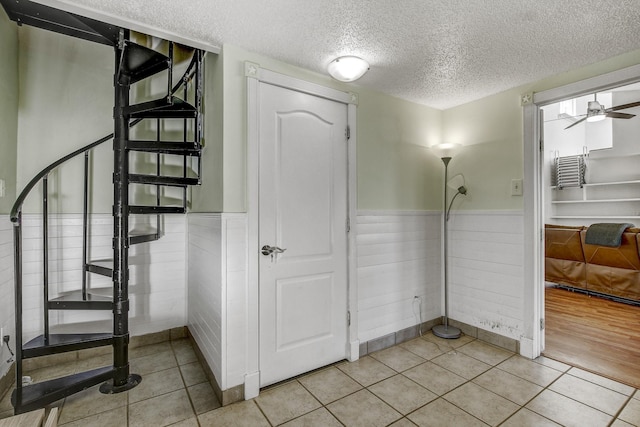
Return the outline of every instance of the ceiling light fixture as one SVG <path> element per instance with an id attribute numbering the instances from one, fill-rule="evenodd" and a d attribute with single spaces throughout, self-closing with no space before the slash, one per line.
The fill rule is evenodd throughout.
<path id="1" fill-rule="evenodd" d="M 364 60 L 355 56 L 343 56 L 335 59 L 328 64 L 328 73 L 335 79 L 344 82 L 352 82 L 362 77 L 369 69 L 369 64 Z"/>
<path id="2" fill-rule="evenodd" d="M 588 104 L 587 115 L 586 122 L 595 122 L 603 120 L 606 118 L 606 112 L 604 106 L 597 101 L 589 101 Z"/>

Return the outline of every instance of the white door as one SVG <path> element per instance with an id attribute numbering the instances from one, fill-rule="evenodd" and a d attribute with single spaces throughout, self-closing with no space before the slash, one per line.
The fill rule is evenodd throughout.
<path id="1" fill-rule="evenodd" d="M 265 83 L 259 85 L 259 247 L 280 248 L 269 254 L 260 256 L 259 276 L 260 344 L 260 385 L 265 386 L 345 358 L 347 345 L 347 238 L 346 231 L 347 209 L 347 106 L 341 103 Z"/>

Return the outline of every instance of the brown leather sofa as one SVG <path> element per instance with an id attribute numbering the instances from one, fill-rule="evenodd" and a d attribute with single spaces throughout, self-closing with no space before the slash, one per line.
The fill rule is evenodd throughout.
<path id="1" fill-rule="evenodd" d="M 586 227 L 580 226 L 567 226 L 545 225 L 545 280 L 566 286 L 632 300 L 640 301 L 640 228 L 627 228 L 622 235 L 620 247 L 612 247 L 585 244 Z"/>

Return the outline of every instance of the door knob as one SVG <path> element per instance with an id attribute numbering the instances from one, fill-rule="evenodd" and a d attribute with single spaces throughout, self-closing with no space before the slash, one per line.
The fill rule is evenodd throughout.
<path id="1" fill-rule="evenodd" d="M 276 254 L 282 253 L 286 251 L 286 249 L 282 249 L 276 246 L 274 246 L 264 245 L 261 249 L 261 253 L 266 256 Z"/>

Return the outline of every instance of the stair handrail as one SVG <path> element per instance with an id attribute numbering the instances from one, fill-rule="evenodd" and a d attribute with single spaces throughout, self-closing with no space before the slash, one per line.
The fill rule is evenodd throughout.
<path id="1" fill-rule="evenodd" d="M 75 151 L 53 162 L 38 173 L 24 188 L 17 198 L 10 212 L 10 218 L 11 222 L 15 223 L 19 221 L 20 214 L 22 210 L 22 206 L 26 198 L 39 181 L 60 165 L 73 158 L 113 138 L 113 133 L 110 134 Z"/>
<path id="2" fill-rule="evenodd" d="M 51 171 L 67 161 L 96 147 L 101 144 L 113 138 L 114 134 L 112 133 L 70 153 L 55 161 L 40 171 L 24 188 L 17 198 L 10 212 L 10 218 L 11 222 L 15 223 L 19 222 L 20 214 L 22 210 L 22 206 L 26 198 L 41 179 L 48 175 Z M 191 78 L 193 74 L 192 70 L 197 60 L 196 49 L 194 49 L 194 54 L 190 64 L 180 80 L 171 90 L 171 95 L 175 94 L 183 84 L 186 84 Z M 132 127 L 144 119 L 137 119 L 131 122 L 130 127 Z"/>

